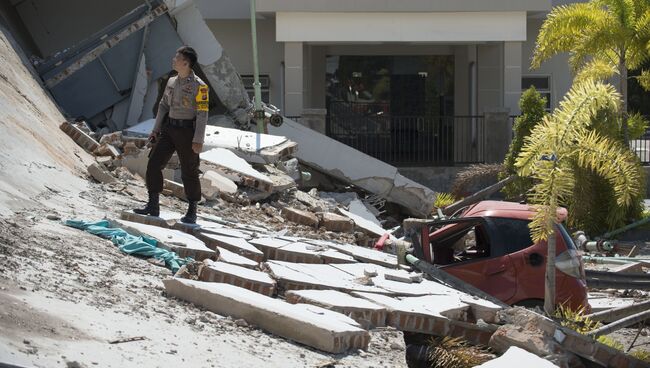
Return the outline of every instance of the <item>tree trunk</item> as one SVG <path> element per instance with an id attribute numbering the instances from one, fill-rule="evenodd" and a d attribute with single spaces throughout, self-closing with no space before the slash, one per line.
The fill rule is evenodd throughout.
<path id="1" fill-rule="evenodd" d="M 622 97 L 622 101 L 621 114 L 623 135 L 625 144 L 627 147 L 629 144 L 628 121 L 627 107 L 628 103 L 628 92 L 627 88 L 628 82 L 628 73 L 625 61 L 624 56 L 619 59 L 619 72 L 620 76 L 619 89 Z"/>
<path id="2" fill-rule="evenodd" d="M 545 284 L 544 310 L 548 316 L 552 316 L 555 311 L 556 281 L 555 259 L 556 257 L 556 235 L 555 224 L 552 225 L 554 230 L 547 240 L 548 251 L 547 256 Z"/>

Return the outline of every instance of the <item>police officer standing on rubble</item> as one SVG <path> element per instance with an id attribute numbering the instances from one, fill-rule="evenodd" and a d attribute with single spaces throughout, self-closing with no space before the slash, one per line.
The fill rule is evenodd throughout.
<path id="1" fill-rule="evenodd" d="M 163 180 L 162 171 L 174 153 L 177 152 L 181 166 L 182 180 L 189 205 L 186 215 L 180 219 L 183 223 L 196 223 L 197 211 L 197 204 L 201 197 L 201 190 L 199 176 L 199 154 L 202 150 L 206 125 L 208 116 L 208 86 L 191 70 L 197 61 L 197 53 L 191 47 L 182 46 L 177 51 L 172 61 L 172 67 L 178 74 L 168 80 L 164 93 L 159 104 L 155 125 L 149 138 L 154 144 L 149 156 L 146 175 L 146 181 L 149 197 L 146 207 L 139 209 L 133 209 L 135 213 L 144 215 L 159 216 L 159 196 L 163 188 Z"/>

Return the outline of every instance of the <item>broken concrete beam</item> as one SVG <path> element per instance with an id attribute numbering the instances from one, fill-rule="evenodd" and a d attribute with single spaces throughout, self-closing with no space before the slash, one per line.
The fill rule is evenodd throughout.
<path id="1" fill-rule="evenodd" d="M 99 145 L 99 143 L 91 137 L 76 126 L 68 122 L 64 122 L 60 125 L 60 129 L 73 139 L 79 146 L 83 148 L 90 153 L 94 152 Z"/>
<path id="2" fill-rule="evenodd" d="M 231 285 L 218 283 L 209 283 L 191 280 L 179 279 L 168 279 L 163 281 L 168 295 L 190 302 L 218 314 L 246 320 L 250 325 L 254 325 L 266 331 L 317 349 L 332 353 L 342 353 L 351 349 L 367 349 L 370 337 L 369 333 L 361 328 L 354 320 L 341 314 L 318 307 L 301 304 L 291 304 Z"/>
<path id="3" fill-rule="evenodd" d="M 174 228 L 175 224 L 179 223 L 179 221 L 182 216 L 183 215 L 179 213 L 166 211 L 164 210 L 160 212 L 159 216 L 155 216 L 141 215 L 128 210 L 123 210 L 120 214 L 120 219 L 128 221 L 133 222 L 155 226 L 166 228 Z"/>
<path id="4" fill-rule="evenodd" d="M 293 222 L 307 226 L 318 227 L 319 220 L 317 216 L 313 213 L 289 207 L 286 207 L 281 210 L 281 215 L 288 220 Z"/>
<path id="5" fill-rule="evenodd" d="M 293 304 L 302 303 L 316 305 L 323 308 L 341 313 L 355 320 L 365 329 L 371 329 L 386 326 L 387 310 L 383 307 L 361 298 L 354 297 L 348 294 L 332 290 L 303 290 L 299 291 L 289 291 L 285 293 L 286 301 Z"/>
<path id="6" fill-rule="evenodd" d="M 165 179 L 164 178 L 163 184 L 163 188 L 172 192 L 173 196 L 174 196 L 182 200 L 187 200 L 183 184 L 171 180 Z"/>
<path id="7" fill-rule="evenodd" d="M 117 148 L 110 144 L 105 143 L 100 145 L 92 152 L 97 156 L 109 156 L 113 158 L 119 158 L 121 155 L 120 151 Z"/>
<path id="8" fill-rule="evenodd" d="M 351 233 L 354 229 L 354 222 L 352 219 L 332 213 L 326 212 L 319 214 L 320 218 L 320 222 L 323 227 L 329 231 Z"/>
<path id="9" fill-rule="evenodd" d="M 123 220 L 114 220 L 114 227 L 121 227 L 126 231 L 134 235 L 140 235 L 155 239 L 158 243 L 158 247 L 176 252 L 181 258 L 190 257 L 197 261 L 201 261 L 205 259 L 214 259 L 218 257 L 219 253 L 207 247 L 204 242 L 189 234 L 176 230 L 163 228 L 156 226 L 144 224 Z"/>
<path id="10" fill-rule="evenodd" d="M 217 248 L 219 255 L 219 261 L 251 269 L 256 269 L 259 265 L 259 263 L 250 259 L 240 255 L 225 248 Z"/>
<path id="11" fill-rule="evenodd" d="M 200 154 L 201 159 L 226 174 L 230 174 L 238 177 L 242 184 L 266 192 L 272 192 L 273 188 L 273 182 L 266 176 L 255 169 L 243 159 L 239 157 L 229 150 L 221 148 L 215 148 Z"/>
<path id="12" fill-rule="evenodd" d="M 267 237 L 268 238 L 259 238 L 250 240 L 250 243 L 256 247 L 263 252 L 265 260 L 274 260 L 278 257 L 276 255 L 277 249 L 282 247 L 291 243 L 291 241 Z"/>
<path id="13" fill-rule="evenodd" d="M 87 169 L 92 178 L 99 182 L 104 184 L 108 184 L 116 182 L 117 180 L 105 167 L 98 163 L 92 163 Z"/>
<path id="14" fill-rule="evenodd" d="M 253 270 L 239 266 L 222 262 L 214 262 L 210 260 L 204 260 L 204 265 L 201 269 L 199 276 L 200 281 L 223 283 L 229 284 L 247 289 L 270 297 L 274 295 L 276 283 L 269 275 L 263 272 Z"/>
<path id="15" fill-rule="evenodd" d="M 558 368 L 558 366 L 538 356 L 516 346 L 511 346 L 504 354 L 497 358 L 477 366 L 474 368 L 488 368 L 519 367 L 552 368 Z"/>
<path id="16" fill-rule="evenodd" d="M 199 231 L 194 234 L 200 239 L 204 241 L 209 248 L 216 249 L 214 248 L 226 249 L 256 262 L 262 262 L 264 259 L 264 254 L 257 248 L 246 241 L 245 239 L 214 234 Z"/>
<path id="17" fill-rule="evenodd" d="M 401 205 L 416 216 L 426 216 L 430 215 L 435 199 L 435 193 L 430 189 L 402 176 L 395 167 L 382 162 L 355 149 L 306 127 L 287 118 L 280 127 L 269 126 L 269 133 L 285 136 L 295 142 L 301 147 L 308 147 L 308 149 L 300 149 L 293 155 L 303 163 L 328 174 L 344 182 L 352 184 L 370 192 L 376 194 L 389 201 Z"/>
<path id="18" fill-rule="evenodd" d="M 285 137 L 266 134 L 259 134 L 252 132 L 209 125 L 206 128 L 206 133 L 204 145 L 206 151 L 215 148 L 222 148 L 230 150 L 242 158 L 249 162 L 259 164 L 270 164 L 275 163 L 295 152 L 297 147 L 296 143 L 289 140 Z"/>
<path id="19" fill-rule="evenodd" d="M 214 171 L 209 170 L 200 177 L 202 194 L 207 200 L 213 200 L 219 198 L 220 193 L 224 193 L 229 195 L 233 195 L 237 193 L 237 185 L 233 181 Z"/>

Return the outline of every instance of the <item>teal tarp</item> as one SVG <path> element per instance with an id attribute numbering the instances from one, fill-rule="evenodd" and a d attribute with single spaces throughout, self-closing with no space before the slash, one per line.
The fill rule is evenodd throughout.
<path id="1" fill-rule="evenodd" d="M 108 220 L 103 220 L 95 222 L 88 222 L 80 220 L 68 220 L 64 223 L 68 226 L 83 230 L 95 235 L 111 240 L 124 253 L 156 258 L 160 260 L 164 260 L 167 267 L 171 269 L 175 274 L 181 266 L 192 260 L 191 258 L 181 258 L 174 252 L 157 247 L 157 240 L 144 236 L 135 236 L 128 233 L 120 228 L 109 228 L 110 224 Z"/>

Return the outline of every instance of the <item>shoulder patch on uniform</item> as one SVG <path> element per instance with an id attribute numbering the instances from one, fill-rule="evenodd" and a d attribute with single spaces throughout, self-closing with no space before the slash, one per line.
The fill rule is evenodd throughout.
<path id="1" fill-rule="evenodd" d="M 200 84 L 197 90 L 196 98 L 197 110 L 200 111 L 208 111 L 209 99 L 209 91 L 208 86 L 204 84 Z"/>

